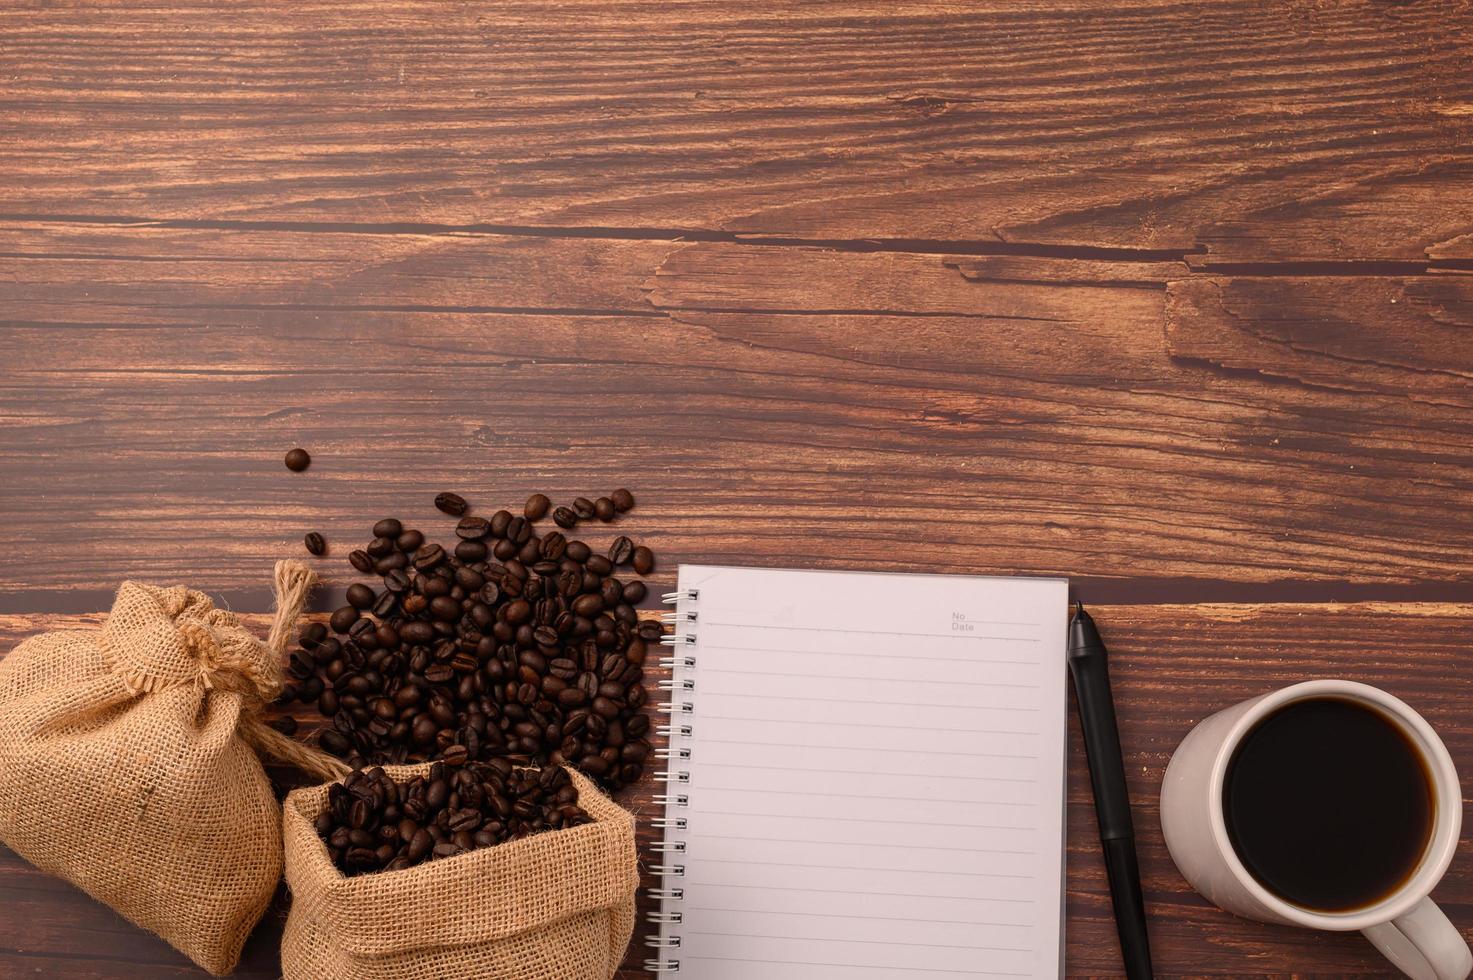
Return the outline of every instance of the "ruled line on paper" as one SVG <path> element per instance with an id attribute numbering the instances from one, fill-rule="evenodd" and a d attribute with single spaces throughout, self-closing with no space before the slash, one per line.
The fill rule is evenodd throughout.
<path id="1" fill-rule="evenodd" d="M 756 813 L 701 808 L 699 812 L 705 815 L 768 818 L 795 821 L 811 820 L 818 821 L 834 821 L 856 823 L 874 823 L 897 824 L 915 827 L 938 827 L 1032 832 L 1035 828 L 1030 825 L 996 825 L 971 822 L 963 823 L 951 823 L 927 821 L 850 817 L 828 815 L 811 817 L 802 815 L 786 814 Z M 729 792 L 742 792 L 740 789 Z"/>
<path id="2" fill-rule="evenodd" d="M 919 869 L 813 864 L 780 861 L 763 861 L 751 859 L 719 859 L 702 856 L 701 860 L 703 864 L 729 864 L 775 866 L 824 870 L 880 872 L 900 874 L 930 874 L 963 877 L 982 878 L 999 878 L 1032 880 L 1033 875 L 986 872 L 946 871 L 931 871 Z"/>
<path id="3" fill-rule="evenodd" d="M 1041 685 L 1034 683 L 1020 683 L 985 681 L 960 681 L 948 679 L 930 680 L 907 677 L 880 678 L 876 677 L 841 677 L 834 675 L 825 675 L 793 672 L 785 670 L 781 673 L 784 679 L 795 678 L 831 680 L 859 680 L 867 683 L 880 682 L 897 682 L 911 684 L 927 684 L 951 687 L 959 686 L 970 687 L 992 687 L 1026 689 L 1038 689 Z M 706 667 L 699 668 L 700 674 L 732 674 L 765 677 L 771 677 L 771 671 L 760 671 Z M 969 662 L 967 661 L 947 661 L 951 662 Z"/>
<path id="4" fill-rule="evenodd" d="M 925 943 L 917 943 L 882 940 L 864 940 L 854 939 L 836 940 L 816 939 L 821 942 L 841 942 L 845 945 L 856 944 L 917 947 L 1004 952 L 1032 952 L 1028 948 L 1004 946 Z M 682 933 L 688 936 L 708 936 L 720 938 L 766 939 L 788 941 L 815 941 L 815 937 L 798 937 L 743 933 L 726 933 L 706 931 L 687 930 Z"/>
<path id="5" fill-rule="evenodd" d="M 901 971 L 946 974 L 973 977 L 1028 977 L 1032 974 L 1011 972 L 979 971 L 973 969 L 961 970 L 926 968 L 909 965 L 900 968 L 869 964 L 856 964 L 806 960 L 782 960 L 693 955 L 682 953 L 680 960 L 721 962 L 760 963 L 770 965 L 781 965 L 830 967 L 848 970 L 857 969 Z"/>
<path id="6" fill-rule="evenodd" d="M 881 728 L 918 731 L 963 734 L 1035 735 L 1036 732 L 1024 730 L 968 729 L 944 728 L 929 725 L 919 726 L 891 725 L 874 722 L 857 723 L 783 718 L 779 719 L 699 714 L 702 719 L 745 722 L 815 725 L 819 725 L 829 729 L 850 727 L 868 729 Z"/>
<path id="7" fill-rule="evenodd" d="M 1039 637 L 1008 636 L 968 633 L 932 633 L 909 631 L 869 630 L 848 628 L 826 627 L 793 626 L 774 624 L 748 623 L 738 623 L 703 620 L 700 625 L 707 626 L 753 629 L 819 632 L 837 635 L 884 635 L 904 637 L 908 639 L 944 639 L 1039 642 Z"/>
<path id="8" fill-rule="evenodd" d="M 806 893 L 839 894 L 855 896 L 917 898 L 950 901 L 992 902 L 1012 904 L 1035 904 L 1035 899 L 1007 898 L 972 898 L 947 895 L 937 895 L 921 893 L 906 893 L 889 891 L 879 892 L 867 892 L 854 889 L 830 889 L 764 884 L 747 885 L 721 881 L 708 881 L 692 879 L 686 879 L 686 885 L 692 887 L 696 886 L 734 888 L 749 890 L 770 890 Z"/>
<path id="9" fill-rule="evenodd" d="M 763 693 L 738 693 L 723 691 L 705 692 L 712 697 L 752 698 L 768 701 L 798 701 L 810 703 L 828 703 L 857 704 L 890 707 L 948 708 L 996 711 L 1036 712 L 1040 710 L 1037 706 L 947 705 L 940 705 L 928 702 L 916 702 L 885 700 L 875 700 L 794 695 L 787 696 Z"/>
<path id="10" fill-rule="evenodd" d="M 756 741 L 712 738 L 701 738 L 701 744 L 757 745 L 771 747 L 801 749 L 832 749 L 836 751 L 873 752 L 887 752 L 914 755 L 916 750 L 909 749 L 856 746 L 829 746 L 809 743 Z M 1032 754 L 959 752 L 931 749 L 927 749 L 925 754 L 955 756 L 969 758 L 1000 758 L 1024 760 L 1036 760 L 1039 756 Z"/>
<path id="11" fill-rule="evenodd" d="M 708 912 L 742 914 L 792 916 L 903 922 L 914 922 L 944 925 L 985 926 L 1005 928 L 1034 929 L 1036 924 L 1031 922 L 1002 922 L 982 920 L 965 920 L 943 919 L 928 917 L 907 917 L 867 915 L 844 913 L 827 913 L 806 911 L 720 908 L 686 905 L 685 909 L 690 912 Z"/>
<path id="12" fill-rule="evenodd" d="M 818 797 L 875 800 L 885 802 L 959 804 L 968 804 L 1017 807 L 1033 807 L 1037 805 L 1034 801 L 1018 802 L 1006 801 L 935 798 L 912 795 L 891 799 L 880 798 L 873 793 L 847 793 L 825 792 L 809 789 L 803 791 L 801 795 L 808 797 Z M 728 787 L 707 785 L 702 787 L 705 792 L 733 792 L 769 795 L 794 796 L 794 791 L 787 789 L 772 789 L 749 787 Z"/>
<path id="13" fill-rule="evenodd" d="M 801 767 L 785 765 L 780 766 L 702 761 L 701 769 L 750 769 L 768 771 L 826 773 L 890 777 L 908 777 L 952 780 L 985 781 L 1036 784 L 1036 778 L 1012 777 L 976 776 L 959 775 L 951 773 L 936 775 L 912 772 L 888 772 L 869 769 L 861 770 L 847 770 L 828 767 Z"/>
<path id="14" fill-rule="evenodd" d="M 697 645 L 697 650 L 726 650 L 747 653 L 776 653 L 792 655 L 806 655 L 848 657 L 868 659 L 882 659 L 892 661 L 899 659 L 894 653 L 873 654 L 860 652 L 752 647 L 748 645 L 724 645 L 701 641 Z M 957 657 L 933 657 L 905 654 L 903 659 L 907 662 L 919 661 L 954 664 L 958 663 L 996 665 L 1040 666 L 1037 660 L 1000 658 L 987 658 L 971 656 Z"/>
<path id="15" fill-rule="evenodd" d="M 704 833 L 700 835 L 702 839 L 730 840 L 756 842 L 807 844 L 832 844 L 838 846 L 858 846 L 868 848 L 887 848 L 965 853 L 985 853 L 1024 856 L 1037 853 L 1032 849 L 974 848 L 962 848 L 904 843 L 859 843 L 829 840 L 785 837 L 781 838 L 759 837 L 743 835 L 724 835 Z"/>

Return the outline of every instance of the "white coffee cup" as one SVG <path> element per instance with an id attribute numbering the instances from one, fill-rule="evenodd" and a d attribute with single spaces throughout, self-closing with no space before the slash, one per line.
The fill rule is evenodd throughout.
<path id="1" fill-rule="evenodd" d="M 1317 680 L 1297 684 L 1240 703 L 1206 718 L 1184 738 L 1169 763 L 1161 793 L 1161 820 L 1167 848 L 1181 873 L 1198 891 L 1221 908 L 1251 919 L 1333 931 L 1361 931 L 1392 963 L 1415 980 L 1464 980 L 1473 969 L 1473 952 L 1439 907 L 1428 896 L 1450 865 L 1460 837 L 1462 814 L 1461 788 L 1451 756 L 1431 726 L 1404 702 L 1374 687 L 1346 680 Z M 1269 891 L 1249 873 L 1229 840 L 1223 807 L 1224 785 L 1229 763 L 1242 739 L 1269 714 L 1291 702 L 1323 696 L 1354 700 L 1373 708 L 1401 728 L 1422 757 L 1433 782 L 1434 818 L 1430 840 L 1419 864 L 1397 890 L 1368 906 L 1343 912 L 1325 912 L 1298 906 Z"/>

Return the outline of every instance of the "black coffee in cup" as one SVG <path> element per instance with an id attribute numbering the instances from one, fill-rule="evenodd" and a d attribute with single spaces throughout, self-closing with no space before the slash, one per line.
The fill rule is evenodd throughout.
<path id="1" fill-rule="evenodd" d="M 1230 761 L 1225 781 L 1223 806 L 1228 835 L 1240 860 L 1259 883 L 1288 902 L 1318 912 L 1342 912 L 1369 906 L 1393 893 L 1415 871 L 1428 845 L 1433 827 L 1434 800 L 1432 779 L 1422 755 L 1401 728 L 1374 708 L 1349 699 L 1326 697 L 1292 702 L 1267 716 L 1243 738 Z"/>

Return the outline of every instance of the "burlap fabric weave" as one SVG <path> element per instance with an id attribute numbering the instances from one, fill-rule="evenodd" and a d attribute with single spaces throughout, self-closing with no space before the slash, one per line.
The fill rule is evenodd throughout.
<path id="1" fill-rule="evenodd" d="M 287 880 L 293 899 L 282 943 L 282 969 L 289 980 L 610 980 L 621 961 L 633 929 L 638 872 L 633 817 L 603 796 L 589 780 L 573 771 L 580 804 L 595 822 L 566 830 L 552 831 L 405 869 L 344 878 L 336 868 L 312 823 L 329 798 L 326 785 L 293 791 L 286 800 L 283 818 Z M 429 766 L 387 767 L 390 776 L 401 783 Z"/>
<path id="2" fill-rule="evenodd" d="M 212 974 L 228 973 L 271 897 L 281 873 L 280 810 L 258 757 L 258 750 L 302 767 L 322 778 L 334 778 L 344 767 L 268 728 L 257 714 L 280 690 L 280 656 L 314 579 L 304 564 L 284 561 L 276 567 L 278 614 L 269 643 L 264 643 L 197 591 L 124 582 L 101 631 L 55 631 L 30 638 L 0 661 L 0 840 L 37 867 L 71 881 L 136 924 L 157 933 Z"/>

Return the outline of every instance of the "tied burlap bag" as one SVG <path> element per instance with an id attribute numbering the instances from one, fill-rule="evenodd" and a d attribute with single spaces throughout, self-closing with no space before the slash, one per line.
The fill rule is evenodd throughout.
<path id="1" fill-rule="evenodd" d="M 406 869 L 343 877 L 312 824 L 329 800 L 327 785 L 293 791 L 286 800 L 283 819 L 287 880 L 293 898 L 282 944 L 282 970 L 289 980 L 610 980 L 621 961 L 633 929 L 638 872 L 632 815 L 615 805 L 581 774 L 571 771 L 579 803 L 594 822 L 569 829 L 550 831 Z M 429 765 L 386 767 L 389 776 L 401 783 L 429 769 Z"/>
<path id="2" fill-rule="evenodd" d="M 271 899 L 281 872 L 280 810 L 257 755 L 258 750 L 323 778 L 337 778 L 347 767 L 266 727 L 258 712 L 280 691 L 282 653 L 314 579 L 301 563 L 281 562 L 276 567 L 277 613 L 268 643 L 263 643 L 200 592 L 126 582 L 100 631 L 56 631 L 29 638 L 0 662 L 0 840 L 40 869 L 67 879 L 141 927 L 154 931 L 212 974 L 224 974 L 235 966 L 244 941 Z"/>

